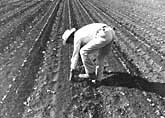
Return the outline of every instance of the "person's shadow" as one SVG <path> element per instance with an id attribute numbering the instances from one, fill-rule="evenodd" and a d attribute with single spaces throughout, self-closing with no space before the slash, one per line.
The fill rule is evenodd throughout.
<path id="1" fill-rule="evenodd" d="M 97 87 L 104 86 L 114 86 L 121 87 L 134 88 L 139 89 L 143 91 L 156 93 L 157 94 L 163 97 L 165 96 L 165 83 L 152 82 L 146 81 L 148 80 L 139 76 L 135 76 L 127 73 L 121 72 L 110 72 L 107 77 L 103 79 L 97 83 Z"/>

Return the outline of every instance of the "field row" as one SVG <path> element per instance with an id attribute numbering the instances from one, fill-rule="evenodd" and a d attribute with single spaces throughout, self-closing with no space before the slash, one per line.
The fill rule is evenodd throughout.
<path id="1" fill-rule="evenodd" d="M 72 93 L 73 99 L 69 107 L 69 111 L 68 118 L 69 116 L 80 117 L 99 117 L 97 118 L 106 117 L 133 117 L 142 117 L 146 116 L 155 117 L 159 117 L 159 116 L 163 117 L 163 113 L 164 109 L 163 102 L 162 98 L 156 95 L 145 92 L 140 91 L 136 89 L 130 89 L 121 87 L 113 87 L 113 85 L 115 86 L 115 84 L 119 84 L 120 82 L 113 83 L 113 78 L 108 78 L 112 80 L 107 81 L 112 87 L 103 87 L 98 90 L 93 89 L 89 87 L 90 88 L 86 88 L 85 83 L 81 84 L 73 84 Z M 106 14 L 106 12 L 99 9 L 105 7 L 100 5 L 102 4 L 94 4 L 98 2 L 84 1 L 77 0 L 70 2 L 70 7 L 72 15 L 73 20 L 74 27 L 78 27 L 78 28 L 86 24 L 94 22 L 104 22 L 108 24 L 117 28 L 117 34 L 120 40 L 124 40 L 124 38 L 131 38 L 135 39 L 135 36 L 129 34 L 129 32 L 124 32 L 125 28 L 122 28 L 118 26 L 116 20 L 118 19 L 113 18 L 110 14 Z M 113 53 L 110 52 L 109 61 L 108 66 L 111 66 L 112 71 L 117 71 L 124 72 L 127 70 L 132 73 L 137 74 L 136 69 L 134 66 L 129 66 L 130 62 L 128 57 L 122 54 L 116 45 L 113 45 Z M 122 78 L 122 74 L 120 78 L 120 75 L 119 78 L 114 78 L 114 80 L 123 81 L 125 81 L 121 79 L 128 79 L 128 77 Z M 134 81 L 137 85 L 142 87 L 144 85 L 139 85 L 138 81 Z M 118 45 L 122 42 L 117 41 L 117 43 Z M 111 63 L 117 63 L 116 66 Z M 116 58 L 121 58 L 121 60 L 120 61 Z M 149 114 L 144 114 L 144 110 L 147 113 Z M 116 51 L 118 55 L 113 54 L 115 53 Z M 139 79 L 139 81 L 143 81 L 140 78 Z M 113 61 L 114 56 L 116 56 L 116 57 Z M 130 80 L 126 81 L 129 83 Z M 143 84 L 145 83 L 141 83 L 139 84 Z M 124 53 L 126 53 L 125 50 Z M 115 68 L 114 70 L 112 69 Z M 134 79 L 136 78 L 131 78 Z"/>
<path id="2" fill-rule="evenodd" d="M 61 35 L 68 26 L 69 28 L 68 9 L 68 5 L 66 0 L 62 0 L 64 1 L 60 1 L 60 4 L 57 12 L 56 17 L 54 20 L 54 23 L 52 27 L 51 35 L 49 36 L 50 40 L 50 41 L 47 42 L 47 50 L 45 50 L 43 64 L 40 68 L 40 69 L 37 75 L 36 84 L 34 90 L 35 90 L 32 94 L 27 100 L 26 105 L 26 109 L 24 113 L 23 118 L 29 118 L 41 116 L 42 117 L 48 117 L 52 118 L 56 117 L 60 117 L 63 112 L 63 107 L 64 109 L 66 104 L 67 106 L 67 100 L 71 99 L 70 98 L 69 93 L 69 85 L 67 81 L 69 70 L 69 66 L 68 66 L 70 62 L 69 55 L 70 53 L 68 48 L 62 48 Z"/>
<path id="3" fill-rule="evenodd" d="M 24 110 L 24 103 L 23 103 L 30 94 L 33 88 L 34 83 L 36 76 L 36 75 L 43 60 L 44 51 L 46 47 L 46 43 L 48 40 L 47 38 L 43 39 L 43 34 L 46 35 L 42 32 L 47 30 L 45 30 L 45 28 L 50 21 L 47 21 L 51 18 L 52 20 L 52 11 L 56 11 L 55 8 L 57 9 L 55 6 L 57 5 L 59 1 L 55 1 L 52 5 L 50 0 L 46 2 L 41 2 L 41 4 L 35 5 L 33 8 L 26 11 L 23 16 L 18 16 L 18 20 L 12 22 L 15 24 L 15 28 L 10 32 L 7 30 L 5 30 L 11 34 L 12 35 L 6 35 L 5 38 L 9 40 L 7 41 L 9 42 L 4 42 L 7 40 L 1 40 L 1 41 L 3 45 L 0 45 L 5 47 L 3 51 L 1 51 L 1 61 L 0 59 L 1 65 L 1 90 L 0 94 L 1 102 L 0 104 L 1 112 L 0 116 L 5 117 L 15 118 L 16 117 L 21 117 Z M 18 22 L 19 20 L 19 25 Z"/>
<path id="4" fill-rule="evenodd" d="M 136 11 L 132 12 L 127 10 L 126 8 L 122 7 L 120 8 L 124 8 L 122 13 L 120 9 L 118 10 L 117 8 L 117 3 L 113 5 L 114 4 L 107 4 L 100 1 L 100 2 L 93 1 L 93 3 L 97 6 L 108 15 L 112 16 L 111 20 L 117 24 L 111 24 L 115 26 L 114 27 L 118 28 L 118 30 L 122 29 L 124 31 L 117 31 L 117 34 L 119 38 L 118 43 L 121 48 L 122 51 L 127 54 L 129 60 L 131 60 L 139 69 L 142 73 L 144 77 L 148 78 L 151 81 L 164 82 L 165 71 L 164 60 L 164 53 L 163 48 L 164 44 L 163 35 L 163 30 L 158 30 L 154 28 L 151 28 L 148 24 L 148 20 L 142 19 L 141 16 L 136 14 Z M 149 32 L 157 33 L 157 36 L 155 33 L 154 38 L 150 36 L 152 34 Z M 140 18 L 134 17 L 132 16 L 137 16 Z M 119 4 L 118 6 L 119 8 L 121 6 Z M 100 6 L 105 6 L 104 8 Z M 137 20 L 135 23 L 135 19 Z M 128 11 L 129 15 L 127 13 Z M 113 10 L 111 9 L 114 8 Z"/>

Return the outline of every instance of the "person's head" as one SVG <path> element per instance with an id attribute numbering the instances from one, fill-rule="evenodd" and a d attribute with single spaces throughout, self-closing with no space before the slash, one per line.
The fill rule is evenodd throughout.
<path id="1" fill-rule="evenodd" d="M 77 30 L 74 28 L 70 28 L 72 29 L 68 29 L 63 33 L 62 37 L 63 41 L 63 45 L 69 44 L 73 44 L 74 36 L 74 32 Z"/>

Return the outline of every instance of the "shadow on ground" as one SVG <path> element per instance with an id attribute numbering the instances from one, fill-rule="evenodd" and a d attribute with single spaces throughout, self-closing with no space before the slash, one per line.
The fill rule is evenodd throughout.
<path id="1" fill-rule="evenodd" d="M 104 86 L 112 86 L 121 87 L 134 88 L 139 89 L 143 91 L 156 93 L 157 94 L 163 97 L 165 97 L 165 83 L 152 82 L 146 81 L 148 80 L 139 76 L 134 76 L 130 74 L 122 72 L 112 72 L 107 75 L 109 76 L 105 78 L 97 83 L 97 87 Z"/>

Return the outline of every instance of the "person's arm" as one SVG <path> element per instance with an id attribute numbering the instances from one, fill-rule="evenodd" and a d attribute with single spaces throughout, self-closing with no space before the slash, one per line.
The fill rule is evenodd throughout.
<path id="1" fill-rule="evenodd" d="M 79 56 L 80 47 L 81 43 L 80 40 L 75 40 L 74 43 L 74 48 L 71 60 L 71 67 L 70 65 L 71 70 L 75 70 L 78 62 Z"/>
<path id="2" fill-rule="evenodd" d="M 80 45 L 80 41 L 74 41 L 74 48 L 71 60 L 70 73 L 69 81 L 72 81 L 70 80 L 74 79 L 74 77 L 76 73 L 76 68 L 78 61 L 79 57 Z"/>
<path id="3" fill-rule="evenodd" d="M 115 30 L 113 30 L 113 38 L 114 42 L 117 42 L 118 41 L 118 37 L 116 35 Z"/>

